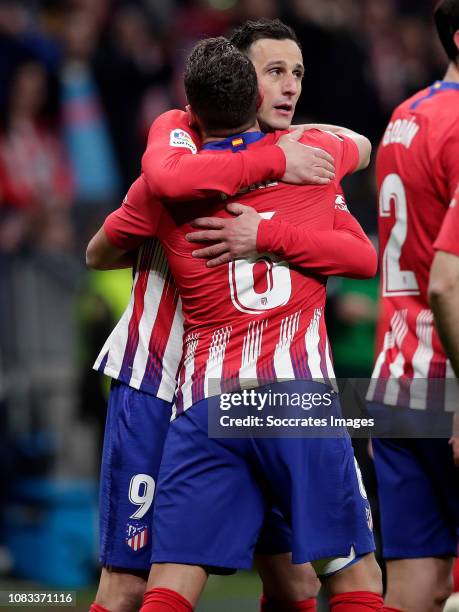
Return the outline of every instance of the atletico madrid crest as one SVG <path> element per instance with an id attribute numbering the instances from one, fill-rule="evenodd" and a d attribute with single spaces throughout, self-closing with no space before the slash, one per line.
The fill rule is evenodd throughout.
<path id="1" fill-rule="evenodd" d="M 149 531 L 147 525 L 143 524 L 133 523 L 127 523 L 126 536 L 126 543 L 132 550 L 137 551 L 145 547 L 148 542 L 149 536 Z"/>

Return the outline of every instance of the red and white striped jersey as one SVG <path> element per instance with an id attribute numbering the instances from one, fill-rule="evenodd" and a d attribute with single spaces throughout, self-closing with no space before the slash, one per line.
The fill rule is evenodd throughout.
<path id="1" fill-rule="evenodd" d="M 173 401 L 177 372 L 182 353 L 183 321 L 180 301 L 160 242 L 150 238 L 153 230 L 144 227 L 141 219 L 134 219 L 131 214 L 130 223 L 134 223 L 121 238 L 117 236 L 118 246 L 131 250 L 140 248 L 130 301 L 125 311 L 97 357 L 94 368 L 133 387 L 168 401 Z M 250 181 L 270 181 L 276 164 L 278 174 L 283 175 L 282 151 L 273 144 L 256 151 L 242 149 L 235 155 L 207 152 L 197 156 L 190 155 L 190 148 L 199 146 L 198 136 L 189 128 L 186 114 L 179 111 L 171 111 L 156 121 L 151 130 L 149 151 L 155 153 L 149 157 L 150 164 L 155 163 L 153 175 L 167 184 L 174 184 L 174 197 L 196 185 L 189 195 L 194 199 L 221 189 L 227 194 L 240 187 L 247 187 Z M 318 274 L 341 274 L 359 277 L 372 275 L 374 252 L 363 231 L 346 208 L 341 192 L 336 196 L 333 232 L 301 231 L 298 227 L 276 221 L 262 222 L 258 234 L 258 243 L 263 251 L 276 253 L 282 258 L 286 255 L 296 265 L 305 267 Z M 136 181 L 123 202 L 128 205 L 128 198 L 138 201 L 144 197 L 145 205 L 154 210 L 155 198 L 149 193 L 139 195 Z M 190 162 L 190 157 L 195 158 L 191 167 L 181 161 Z M 179 169 L 180 181 L 172 173 Z M 289 335 L 288 325 L 283 333 Z M 157 168 L 160 158 L 163 165 Z M 360 255 L 353 255 L 357 248 Z"/>
<path id="2" fill-rule="evenodd" d="M 137 389 L 153 394 L 167 401 L 172 401 L 176 387 L 177 372 L 182 353 L 183 323 L 180 300 L 161 245 L 157 240 L 149 239 L 151 232 L 143 235 L 140 241 L 130 243 L 130 247 L 135 250 L 144 239 L 148 239 L 140 249 L 129 303 L 120 320 L 105 343 L 94 364 L 94 368 Z M 223 164 L 216 163 L 216 155 L 194 156 L 189 160 L 187 153 L 195 152 L 200 143 L 198 134 L 190 127 L 186 113 L 177 110 L 167 112 L 155 121 L 150 132 L 149 143 L 144 159 L 144 164 L 156 163 L 151 173 L 155 178 L 154 186 L 161 193 L 183 199 L 189 188 L 193 197 L 203 197 L 220 190 L 225 193 L 234 193 L 239 187 L 247 188 L 251 183 L 281 177 L 285 170 L 285 158 L 281 149 L 273 145 L 260 154 L 242 150 L 238 155 L 225 156 Z M 180 173 L 180 180 L 171 180 L 167 173 L 177 166 Z"/>
<path id="3" fill-rule="evenodd" d="M 377 339 L 377 357 L 367 398 L 370 400 L 417 409 L 427 409 L 440 406 L 449 406 L 448 390 L 434 380 L 453 377 L 453 371 L 446 357 L 435 329 L 427 295 L 429 275 L 434 253 L 434 243 L 442 227 L 449 204 L 459 180 L 459 83 L 437 82 L 431 87 L 421 91 L 400 105 L 394 112 L 384 135 L 377 154 L 376 168 L 379 193 L 379 228 L 381 287 L 381 309 Z"/>
<path id="4" fill-rule="evenodd" d="M 198 216 L 230 216 L 221 199 L 166 206 L 153 205 L 145 182 L 140 179 L 132 186 L 128 202 L 109 216 L 104 226 L 108 239 L 121 248 L 130 248 L 129 232 L 146 235 L 156 234 L 164 246 L 171 270 L 180 292 L 185 320 L 184 346 L 175 409 L 179 413 L 210 394 L 247 386 L 252 387 L 281 379 L 304 378 L 331 379 L 334 375 L 323 313 L 325 301 L 326 278 L 318 275 L 310 275 L 270 256 L 262 256 L 255 260 L 237 260 L 227 265 L 209 269 L 204 261 L 193 257 L 191 252 L 197 247 L 185 239 L 186 234 L 192 231 L 191 222 Z M 357 149 L 352 141 L 316 131 L 309 131 L 305 142 L 329 150 L 335 159 L 337 182 L 321 187 L 306 186 L 297 187 L 275 182 L 238 196 L 237 201 L 253 207 L 266 219 L 277 219 L 312 230 L 333 230 L 334 224 L 336 191 L 343 175 L 354 169 L 358 159 Z M 270 147 L 280 134 L 261 135 L 251 132 L 226 140 L 235 147 L 252 142 L 252 148 Z M 214 147 L 224 149 L 222 142 Z"/>
<path id="5" fill-rule="evenodd" d="M 136 266 L 131 294 L 129 303 L 118 323 L 108 338 L 94 364 L 94 368 L 135 388 L 157 396 L 163 400 L 171 402 L 174 396 L 177 376 L 182 350 L 183 328 L 183 318 L 180 300 L 175 284 L 171 276 L 163 248 L 157 239 L 149 239 L 140 248 Z"/>

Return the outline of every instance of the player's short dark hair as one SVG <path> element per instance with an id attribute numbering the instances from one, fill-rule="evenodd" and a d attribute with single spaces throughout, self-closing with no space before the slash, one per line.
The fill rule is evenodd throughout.
<path id="1" fill-rule="evenodd" d="M 289 39 L 295 42 L 301 48 L 299 41 L 293 29 L 289 26 L 278 19 L 271 19 L 264 18 L 257 20 L 251 20 L 247 21 L 235 30 L 229 40 L 242 52 L 247 54 L 252 44 L 261 39 L 269 39 L 282 40 Z"/>
<path id="2" fill-rule="evenodd" d="M 255 121 L 258 96 L 258 88 L 256 72 L 251 61 L 224 37 L 204 39 L 195 46 L 187 60 L 185 70 L 184 81 L 187 98 L 193 110 L 206 128 L 220 133 L 250 126 Z"/>
<path id="3" fill-rule="evenodd" d="M 434 18 L 438 34 L 441 42 L 449 58 L 454 61 L 458 59 L 459 53 L 454 40 L 454 34 L 459 28 L 459 0 L 441 0 L 437 5 L 434 14 Z"/>

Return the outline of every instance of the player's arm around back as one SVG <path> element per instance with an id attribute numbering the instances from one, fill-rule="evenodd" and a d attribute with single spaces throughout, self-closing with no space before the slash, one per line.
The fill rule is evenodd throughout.
<path id="1" fill-rule="evenodd" d="M 341 276 L 358 279 L 366 279 L 371 278 L 376 274 L 378 263 L 376 250 L 358 222 L 348 210 L 335 209 L 334 223 L 333 230 L 314 230 L 273 219 L 260 221 L 258 228 L 256 245 L 258 253 L 269 252 L 307 271 L 329 276 Z"/>
<path id="2" fill-rule="evenodd" d="M 359 154 L 359 160 L 357 165 L 354 170 L 354 172 L 365 169 L 369 165 L 371 157 L 372 145 L 368 138 L 348 128 L 327 124 L 306 124 L 303 126 L 306 130 L 317 129 L 329 132 L 337 136 L 344 136 L 351 139 L 356 144 Z"/>
<path id="3" fill-rule="evenodd" d="M 264 253 L 272 254 L 306 271 L 324 275 L 337 275 L 362 279 L 374 277 L 377 269 L 377 254 L 374 247 L 355 218 L 350 213 L 347 208 L 338 208 L 344 204 L 335 205 L 333 230 L 316 230 L 306 227 L 296 226 L 286 221 L 271 219 L 263 219 L 253 208 L 237 203 L 227 204 L 227 209 L 235 218 L 208 217 L 195 220 L 192 225 L 198 230 L 187 234 L 187 239 L 191 242 L 213 242 L 209 246 L 192 251 L 194 257 L 208 259 L 207 266 L 212 267 L 223 264 L 238 258 L 256 257 Z"/>
<path id="4" fill-rule="evenodd" d="M 334 167 L 333 158 L 326 152 L 316 148 L 301 146 L 298 142 L 299 134 L 285 134 L 277 143 L 265 147 L 261 150 L 248 150 L 225 154 L 215 153 L 197 154 L 201 145 L 199 135 L 189 124 L 188 116 L 184 111 L 174 110 L 163 114 L 153 123 L 149 134 L 147 147 L 142 159 L 142 170 L 152 194 L 160 199 L 181 202 L 214 196 L 217 192 L 231 196 L 255 183 L 261 183 L 273 180 L 282 180 L 294 184 L 328 184 L 334 177 Z"/>
<path id="5" fill-rule="evenodd" d="M 86 265 L 90 268 L 97 270 L 107 270 L 124 268 L 128 268 L 133 266 L 135 262 L 135 253 L 118 248 L 112 244 L 108 238 L 103 225 L 91 239 L 86 250 Z"/>
<path id="6" fill-rule="evenodd" d="M 86 252 L 86 264 L 92 269 L 105 270 L 131 267 L 135 262 L 137 250 L 145 240 L 155 236 L 158 226 L 162 208 L 160 203 L 153 198 L 142 175 L 131 186 L 121 206 L 106 218 L 103 225 L 89 242 Z"/>

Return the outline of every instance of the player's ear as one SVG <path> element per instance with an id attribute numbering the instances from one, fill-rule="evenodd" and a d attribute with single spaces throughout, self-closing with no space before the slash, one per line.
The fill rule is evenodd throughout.
<path id="1" fill-rule="evenodd" d="M 457 30 L 454 34 L 453 39 L 456 46 L 456 48 L 458 51 L 459 54 L 459 30 Z M 456 62 L 458 58 L 456 56 Z"/>
<path id="2" fill-rule="evenodd" d="M 263 91 L 259 87 L 258 93 L 257 108 L 256 106 L 257 112 L 263 103 L 264 95 Z"/>
<path id="3" fill-rule="evenodd" d="M 199 128 L 199 123 L 197 117 L 194 112 L 190 105 L 187 105 L 185 109 L 188 117 L 188 120 L 190 127 L 197 129 Z"/>

